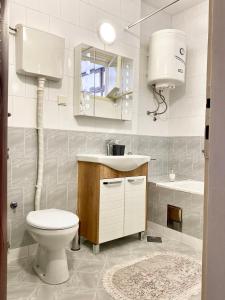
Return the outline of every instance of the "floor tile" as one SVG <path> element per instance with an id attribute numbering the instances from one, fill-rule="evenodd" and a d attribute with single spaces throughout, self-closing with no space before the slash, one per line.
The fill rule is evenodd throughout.
<path id="1" fill-rule="evenodd" d="M 201 261 L 201 251 L 196 249 L 190 245 L 185 244 L 171 236 L 164 238 L 162 244 L 153 243 L 149 243 L 145 240 L 139 241 L 136 234 L 135 235 L 101 245 L 101 250 L 98 255 L 94 255 L 92 251 L 92 244 L 86 241 L 82 243 L 80 251 L 67 251 L 68 260 L 70 275 L 70 279 L 65 283 L 55 286 L 48 285 L 41 281 L 35 274 L 32 269 L 32 263 L 33 257 L 12 262 L 8 266 L 8 300 L 72 300 L 76 299 L 81 300 L 112 300 L 111 296 L 105 291 L 102 283 L 102 279 L 106 271 L 114 265 L 130 261 L 140 257 L 149 255 L 156 251 L 165 252 L 177 252 L 191 256 Z M 190 300 L 201 300 L 200 294 L 191 298 Z"/>

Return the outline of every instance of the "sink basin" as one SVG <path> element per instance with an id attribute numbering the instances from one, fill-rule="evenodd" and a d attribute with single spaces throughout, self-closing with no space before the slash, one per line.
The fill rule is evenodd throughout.
<path id="1" fill-rule="evenodd" d="M 98 154 L 79 154 L 81 155 L 77 155 L 77 160 L 80 161 L 97 163 L 105 165 L 113 169 L 120 171 L 129 171 L 133 170 L 146 163 L 150 161 L 150 156 L 136 155 L 115 156 L 109 156 Z"/>

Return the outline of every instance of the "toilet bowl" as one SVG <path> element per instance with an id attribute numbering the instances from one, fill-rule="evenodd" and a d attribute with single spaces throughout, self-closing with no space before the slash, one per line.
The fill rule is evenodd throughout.
<path id="1" fill-rule="evenodd" d="M 30 234 L 38 244 L 38 250 L 33 265 L 34 270 L 43 281 L 49 284 L 59 284 L 69 280 L 68 262 L 67 264 L 66 248 L 78 232 L 79 222 L 79 218 L 74 214 L 70 212 L 57 209 L 46 209 L 44 210 L 33 211 L 28 214 L 26 219 L 27 223 L 27 228 Z"/>

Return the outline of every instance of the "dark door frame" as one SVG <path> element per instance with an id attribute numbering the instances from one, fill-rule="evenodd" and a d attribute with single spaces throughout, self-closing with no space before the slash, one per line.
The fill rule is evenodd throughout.
<path id="1" fill-rule="evenodd" d="M 7 300 L 7 135 L 8 101 L 8 19 L 7 0 L 0 0 L 1 7 L 0 8 L 0 300 Z"/>

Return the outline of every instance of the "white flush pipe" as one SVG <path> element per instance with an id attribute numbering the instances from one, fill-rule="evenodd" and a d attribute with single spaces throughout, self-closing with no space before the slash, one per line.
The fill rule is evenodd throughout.
<path id="1" fill-rule="evenodd" d="M 35 210 L 40 210 L 40 204 L 41 196 L 43 181 L 44 161 L 44 141 L 43 120 L 43 111 L 44 91 L 46 79 L 44 77 L 40 77 L 38 78 L 37 97 L 37 127 L 38 139 L 38 143 L 37 174 L 37 178 L 35 196 Z"/>

